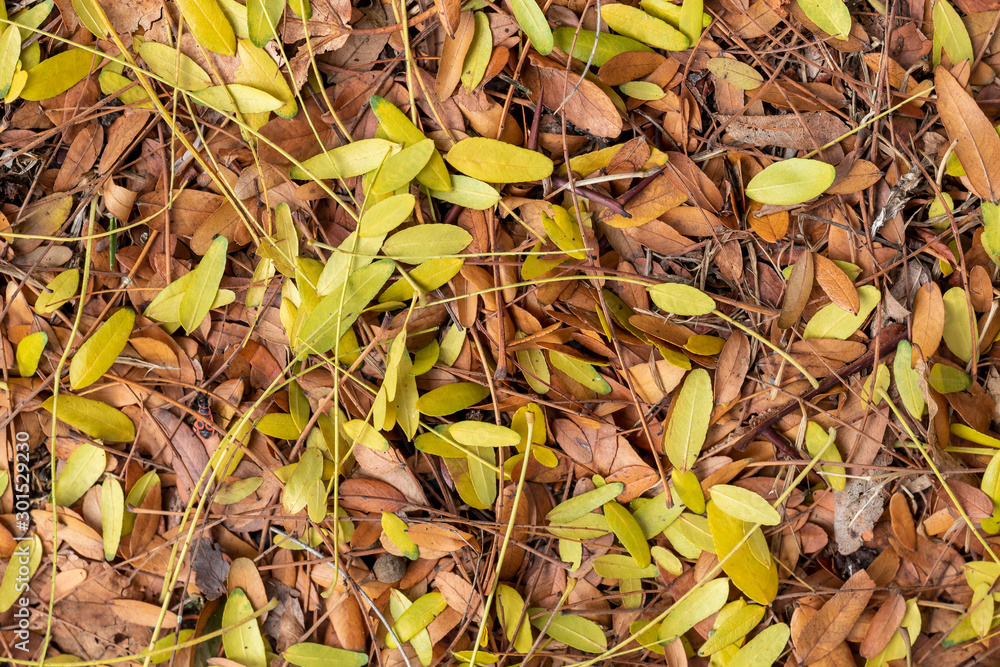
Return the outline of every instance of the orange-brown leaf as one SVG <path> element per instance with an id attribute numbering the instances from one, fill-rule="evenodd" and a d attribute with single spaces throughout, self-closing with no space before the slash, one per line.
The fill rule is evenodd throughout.
<path id="1" fill-rule="evenodd" d="M 935 74 L 938 110 L 950 140 L 957 141 L 955 152 L 966 172 L 970 188 L 976 195 L 995 203 L 1000 197 L 1000 137 L 974 99 L 946 68 L 939 66 Z"/>
<path id="2" fill-rule="evenodd" d="M 820 286 L 834 304 L 844 310 L 857 314 L 860 308 L 860 298 L 857 290 L 853 283 L 843 270 L 831 260 L 817 253 L 814 258 L 815 268 L 815 277 Z"/>
<path id="3" fill-rule="evenodd" d="M 863 569 L 853 575 L 844 585 L 840 591 L 832 597 L 808 623 L 796 639 L 795 644 L 796 651 L 801 664 L 808 664 L 821 659 L 827 655 L 843 642 L 864 610 L 875 588 L 875 584 Z"/>
<path id="4" fill-rule="evenodd" d="M 936 283 L 927 283 L 917 290 L 914 300 L 912 316 L 912 336 L 911 341 L 915 348 L 919 348 L 919 353 L 926 358 L 932 356 L 936 351 L 942 339 L 944 328 L 945 310 L 941 291 Z M 918 352 L 914 348 L 914 357 Z"/>
<path id="5" fill-rule="evenodd" d="M 860 646 L 859 653 L 866 658 L 873 658 L 881 652 L 895 634 L 902 620 L 906 610 L 906 603 L 903 597 L 897 593 L 892 596 L 888 601 L 879 607 Z"/>
<path id="6" fill-rule="evenodd" d="M 900 492 L 896 492 L 893 496 L 890 502 L 890 513 L 892 529 L 896 537 L 908 550 L 916 550 L 916 532 L 914 520 L 909 508 L 905 495 Z"/>

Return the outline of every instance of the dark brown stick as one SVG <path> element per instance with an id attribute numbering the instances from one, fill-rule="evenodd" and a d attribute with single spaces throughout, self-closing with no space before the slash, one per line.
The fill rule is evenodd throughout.
<path id="1" fill-rule="evenodd" d="M 612 210 L 626 218 L 632 217 L 617 200 L 585 187 L 575 186 L 574 190 L 576 194 L 596 203 L 600 204 Z M 554 175 L 550 177 L 552 182 L 557 187 L 567 186 L 570 182 L 564 177 Z"/>
<path id="2" fill-rule="evenodd" d="M 662 168 L 655 173 L 645 178 L 621 196 L 621 203 L 626 206 L 632 199 L 646 188 L 662 173 Z"/>
<path id="3" fill-rule="evenodd" d="M 878 345 L 874 350 L 848 366 L 841 374 L 831 376 L 822 381 L 817 388 L 806 393 L 798 400 L 793 400 L 759 423 L 737 439 L 732 445 L 737 451 L 742 451 L 756 438 L 772 427 L 779 420 L 799 407 L 802 402 L 808 402 L 817 396 L 830 390 L 845 378 L 849 378 L 863 368 L 873 363 L 876 358 L 876 353 L 882 353 L 879 358 L 887 360 L 894 356 L 898 342 L 906 338 L 909 332 L 905 329 L 889 341 Z"/>

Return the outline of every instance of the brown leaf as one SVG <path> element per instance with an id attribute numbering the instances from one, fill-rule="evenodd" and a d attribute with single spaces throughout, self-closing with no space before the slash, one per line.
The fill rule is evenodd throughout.
<path id="1" fill-rule="evenodd" d="M 821 659 L 839 646 L 847 636 L 865 608 L 875 588 L 875 584 L 863 569 L 853 575 L 844 585 L 839 592 L 832 597 L 808 623 L 794 642 L 800 663 L 807 664 Z"/>
<path id="2" fill-rule="evenodd" d="M 715 402 L 720 405 L 724 405 L 738 398 L 751 361 L 751 349 L 749 340 L 746 335 L 739 331 L 733 331 L 729 336 L 720 354 L 715 376 L 714 385 Z"/>
<path id="3" fill-rule="evenodd" d="M 436 77 L 435 93 L 439 101 L 445 100 L 450 96 L 461 79 L 464 61 L 474 35 L 475 25 L 473 12 L 462 12 L 453 38 L 445 36 Z"/>
<path id="4" fill-rule="evenodd" d="M 830 112 L 822 112 L 764 116 L 739 116 L 735 118 L 720 116 L 720 121 L 730 121 L 726 128 L 725 144 L 749 144 L 755 146 L 774 146 L 804 150 L 816 149 L 848 133 L 850 128 L 838 117 Z"/>
<path id="5" fill-rule="evenodd" d="M 911 340 L 914 346 L 914 357 L 921 355 L 927 358 L 935 354 L 942 339 L 944 328 L 945 313 L 943 299 L 940 289 L 936 283 L 931 282 L 924 285 L 917 291 L 914 300 L 912 316 L 912 335 Z"/>
<path id="6" fill-rule="evenodd" d="M 905 495 L 900 492 L 896 492 L 892 497 L 890 503 L 890 515 L 893 532 L 897 538 L 907 549 L 912 550 L 916 549 L 916 532 L 914 520 L 907 502 Z"/>
<path id="7" fill-rule="evenodd" d="M 620 113 L 606 93 L 594 83 L 585 79 L 581 81 L 579 74 L 567 72 L 565 67 L 532 51 L 529 55 L 534 67 L 525 68 L 524 81 L 532 92 L 532 101 L 537 103 L 539 84 L 544 83 L 544 96 L 543 105 L 552 110 L 562 107 L 567 120 L 578 126 L 583 132 L 599 137 L 610 138 L 618 137 L 622 130 L 622 121 Z"/>
<path id="8" fill-rule="evenodd" d="M 814 258 L 815 266 L 815 277 L 820 286 L 834 304 L 844 310 L 857 314 L 860 308 L 860 300 L 858 292 L 853 283 L 843 270 L 831 260 L 819 254 L 815 254 Z"/>
<path id="9" fill-rule="evenodd" d="M 598 78 L 608 86 L 616 86 L 645 77 L 655 71 L 666 60 L 662 55 L 652 52 L 630 51 L 616 55 L 604 63 L 598 71 Z M 674 72 L 680 67 L 673 59 L 667 61 L 674 63 Z"/>
<path id="10" fill-rule="evenodd" d="M 814 278 L 814 266 L 813 253 L 806 251 L 801 254 L 794 264 L 786 285 L 785 296 L 777 323 L 778 327 L 784 329 L 790 328 L 797 322 L 809 300 Z"/>
<path id="11" fill-rule="evenodd" d="M 1000 197 L 1000 136 L 975 101 L 947 69 L 939 66 L 935 74 L 938 110 L 950 139 L 957 142 L 954 150 L 966 172 L 970 188 L 976 195 L 995 203 Z"/>
<path id="12" fill-rule="evenodd" d="M 859 649 L 860 656 L 872 659 L 882 651 L 895 634 L 904 616 L 906 609 L 905 599 L 898 593 L 892 596 L 887 602 L 879 606 Z"/>

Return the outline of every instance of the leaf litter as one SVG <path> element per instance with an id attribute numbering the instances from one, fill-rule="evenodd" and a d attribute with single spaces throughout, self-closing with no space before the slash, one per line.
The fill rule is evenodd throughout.
<path id="1" fill-rule="evenodd" d="M 0 75 L 6 115 L 0 130 L 0 348 L 5 456 L 0 467 L 0 616 L 5 660 L 49 664 L 539 665 L 993 664 L 999 658 L 1000 490 L 997 269 L 1000 258 L 1000 145 L 994 1 L 848 4 L 840 0 L 601 3 L 459 2 L 43 0 L 4 7 Z"/>

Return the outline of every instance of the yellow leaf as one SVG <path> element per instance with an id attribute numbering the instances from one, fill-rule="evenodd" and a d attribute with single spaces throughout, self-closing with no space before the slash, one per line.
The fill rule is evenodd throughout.
<path id="1" fill-rule="evenodd" d="M 422 171 L 435 151 L 434 142 L 429 139 L 424 139 L 408 146 L 386 159 L 378 170 L 374 182 L 370 187 L 370 192 L 375 195 L 386 195 L 405 187 Z"/>
<path id="2" fill-rule="evenodd" d="M 58 419 L 92 437 L 107 442 L 131 442 L 135 437 L 135 427 L 131 420 L 122 412 L 100 401 L 71 395 L 59 395 L 55 413 L 53 413 L 54 397 L 50 397 L 43 402 L 41 407 L 51 413 Z"/>
<path id="3" fill-rule="evenodd" d="M 490 395 L 489 387 L 471 382 L 457 382 L 438 387 L 422 395 L 417 402 L 417 408 L 423 414 L 436 417 L 446 416 L 468 408 L 481 402 Z"/>
<path id="4" fill-rule="evenodd" d="M 775 664 L 785 649 L 790 636 L 790 627 L 783 623 L 778 623 L 767 628 L 759 633 L 736 653 L 734 657 L 729 661 L 727 667 L 755 667 L 759 665 Z"/>
<path id="5" fill-rule="evenodd" d="M 294 514 L 306 507 L 313 483 L 321 478 L 324 465 L 324 458 L 319 449 L 309 447 L 304 451 L 286 484 L 282 497 L 282 506 L 287 513 Z"/>
<path id="6" fill-rule="evenodd" d="M 479 137 L 465 139 L 455 144 L 445 158 L 454 167 L 468 176 L 490 183 L 509 183 L 539 181 L 551 175 L 553 170 L 553 163 L 549 158 L 540 153 L 515 146 L 498 140 Z"/>
<path id="7" fill-rule="evenodd" d="M 962 392 L 970 387 L 972 383 L 971 377 L 966 373 L 945 363 L 938 363 L 932 366 L 928 378 L 929 384 L 939 393 L 946 394 Z"/>
<path id="8" fill-rule="evenodd" d="M 461 80 L 466 89 L 469 93 L 478 86 L 483 79 L 493 51 L 493 40 L 488 17 L 484 12 L 476 11 L 474 15 L 474 33 L 464 59 Z"/>
<path id="9" fill-rule="evenodd" d="M 263 477 L 253 477 L 234 481 L 223 486 L 212 500 L 219 505 L 228 505 L 236 503 L 244 499 L 257 490 L 263 482 Z"/>
<path id="10" fill-rule="evenodd" d="M 77 390 L 88 386 L 97 380 L 112 367 L 120 353 L 124 350 L 133 329 L 135 318 L 134 312 L 129 309 L 121 309 L 116 312 L 103 323 L 77 351 L 70 364 L 69 375 L 72 389 Z"/>
<path id="11" fill-rule="evenodd" d="M 104 472 L 106 465 L 106 453 L 101 449 L 90 444 L 84 443 L 73 452 L 66 465 L 59 473 L 53 486 L 54 503 L 63 506 L 70 506 L 85 494 L 97 481 Z"/>
<path id="12" fill-rule="evenodd" d="M 367 653 L 354 652 L 313 643 L 299 643 L 287 648 L 282 655 L 289 663 L 301 667 L 362 667 L 368 663 L 368 657 Z"/>
<path id="13" fill-rule="evenodd" d="M 726 58 L 712 58 L 707 63 L 707 68 L 717 77 L 725 81 L 731 85 L 742 90 L 754 90 L 763 84 L 763 77 L 752 67 L 738 60 Z"/>
<path id="14" fill-rule="evenodd" d="M 760 605 L 747 605 L 741 600 L 738 604 L 742 605 L 721 622 L 716 621 L 716 625 L 708 639 L 698 650 L 698 655 L 703 657 L 711 655 L 716 652 L 741 640 L 762 620 L 766 610 Z M 719 613 L 720 620 L 725 611 Z M 729 609 L 729 604 L 725 609 Z"/>
<path id="15" fill-rule="evenodd" d="M 30 580 L 36 572 L 41 561 L 43 549 L 41 539 L 35 534 L 29 539 L 19 542 L 9 560 L 0 583 L 0 613 L 7 612 L 15 603 L 18 599 L 25 595 Z M 21 567 L 27 569 L 26 577 Z"/>
<path id="16" fill-rule="evenodd" d="M 255 88 L 262 90 L 283 102 L 282 106 L 276 109 L 275 113 L 282 118 L 290 119 L 296 115 L 298 109 L 294 93 L 275 62 L 268 53 L 248 40 L 241 40 L 238 45 L 238 55 L 240 59 L 240 65 L 237 74 L 237 82 L 246 84 Z"/>
<path id="17" fill-rule="evenodd" d="M 943 296 L 945 312 L 945 320 L 943 338 L 949 350 L 964 362 L 970 361 L 973 353 L 972 324 L 970 320 L 971 312 L 967 296 L 965 290 L 959 287 L 952 287 Z"/>
<path id="18" fill-rule="evenodd" d="M 630 555 L 614 554 L 606 554 L 595 559 L 593 563 L 595 571 L 602 577 L 614 579 L 629 579 L 650 578 L 658 576 L 659 571 L 655 565 L 650 564 L 641 568 Z"/>
<path id="19" fill-rule="evenodd" d="M 595 31 L 588 30 L 578 30 L 572 27 L 560 27 L 553 30 L 554 41 L 564 53 L 572 53 L 573 57 L 584 62 L 590 60 L 593 51 L 592 65 L 596 67 L 600 67 L 613 57 L 629 51 L 653 51 L 649 47 L 639 41 L 627 37 L 602 32 L 598 41 Z M 595 170 L 590 168 L 584 172 L 579 171 L 575 162 L 572 169 L 578 173 L 588 173 Z M 617 152 L 618 146 L 610 147 Z M 596 51 L 593 47 L 597 40 Z"/>
<path id="20" fill-rule="evenodd" d="M 527 614 L 523 613 L 525 605 L 523 598 L 516 590 L 505 584 L 500 584 L 496 588 L 498 613 L 507 640 L 513 643 L 515 651 L 522 653 L 526 653 L 531 649 L 532 643 L 531 631 Z"/>
<path id="21" fill-rule="evenodd" d="M 62 52 L 43 61 L 27 71 L 27 79 L 20 93 L 21 98 L 30 101 L 37 101 L 51 98 L 67 91 L 90 73 L 101 62 L 101 57 L 81 48 L 77 48 Z"/>
<path id="22" fill-rule="evenodd" d="M 632 515 L 621 505 L 615 501 L 608 501 L 603 507 L 609 526 L 619 540 L 634 559 L 640 568 L 648 566 L 651 562 L 649 546 L 640 527 Z"/>
<path id="23" fill-rule="evenodd" d="M 713 396 L 711 380 L 708 373 L 703 369 L 696 369 L 689 374 L 674 400 L 668 424 L 664 431 L 663 444 L 664 450 L 674 467 L 688 471 L 694 464 L 705 442 L 713 405 Z"/>
<path id="24" fill-rule="evenodd" d="M 483 447 L 514 447 L 520 443 L 520 436 L 514 431 L 508 428 L 485 422 L 467 420 L 452 424 L 449 429 L 449 434 L 458 442 L 465 445 L 473 445 Z"/>
<path id="25" fill-rule="evenodd" d="M 547 55 L 552 51 L 554 44 L 553 35 L 545 16 L 538 4 L 533 0 L 511 0 L 510 6 L 519 26 L 526 34 L 535 50 L 542 55 Z"/>
<path id="26" fill-rule="evenodd" d="M 749 542 L 737 547 L 748 532 L 760 533 L 760 528 L 730 516 L 715 506 L 714 501 L 707 503 L 708 521 L 717 556 L 723 563 L 723 569 L 737 587 L 748 597 L 759 604 L 768 605 L 773 601 L 777 593 L 778 583 L 778 575 L 777 568 L 766 549 L 764 554 L 769 562 L 761 563 L 753 554 Z"/>
<path id="27" fill-rule="evenodd" d="M 858 314 L 853 314 L 833 304 L 827 305 L 814 315 L 806 326 L 802 337 L 806 339 L 828 338 L 832 339 L 845 340 L 858 330 L 878 304 L 881 297 L 879 290 L 871 285 L 865 285 L 858 288 L 858 293 L 860 301 L 860 308 Z"/>
<path id="28" fill-rule="evenodd" d="M 671 477 L 673 484 L 673 488 L 683 504 L 696 514 L 702 514 L 705 510 L 705 499 L 703 490 L 700 482 L 694 472 L 687 470 L 682 470 L 676 467 L 671 470 Z"/>
<path id="29" fill-rule="evenodd" d="M 33 376 L 37 369 L 40 359 L 48 340 L 46 332 L 35 332 L 25 337 L 18 343 L 15 355 L 19 374 L 23 378 L 27 378 Z"/>
<path id="30" fill-rule="evenodd" d="M 236 37 L 232 27 L 225 14 L 216 0 L 177 0 L 177 4 L 193 35 L 200 45 L 207 49 L 223 55 L 234 55 L 236 51 Z"/>
<path id="31" fill-rule="evenodd" d="M 211 77 L 194 60 L 168 45 L 146 40 L 139 48 L 139 53 L 146 62 L 152 72 L 163 79 L 170 85 L 188 91 L 200 90 L 212 86 Z"/>
<path id="32" fill-rule="evenodd" d="M 691 43 L 687 37 L 667 23 L 646 13 L 640 9 L 622 4 L 612 4 L 601 6 L 601 16 L 610 28 L 621 34 L 649 45 L 655 47 L 670 51 L 682 51 L 687 49 Z"/>
<path id="33" fill-rule="evenodd" d="M 665 283 L 647 288 L 651 299 L 660 309 L 672 314 L 682 316 L 695 316 L 708 314 L 716 309 L 716 303 L 711 297 L 695 287 L 680 283 Z"/>
<path id="34" fill-rule="evenodd" d="M 217 236 L 197 267 L 192 271 L 189 286 L 184 292 L 179 305 L 179 320 L 187 334 L 198 328 L 213 306 L 225 268 L 227 256 L 228 240 L 222 236 Z"/>
<path id="35" fill-rule="evenodd" d="M 613 387 L 604 379 L 593 365 L 557 351 L 550 351 L 549 357 L 553 366 L 584 386 L 602 395 L 610 393 Z"/>
<path id="36" fill-rule="evenodd" d="M 908 341 L 904 340 L 899 342 L 893 364 L 893 373 L 900 398 L 907 411 L 913 418 L 918 420 L 922 419 L 925 408 L 925 401 L 919 385 L 919 375 L 912 365 L 912 344 Z"/>
<path id="37" fill-rule="evenodd" d="M 625 486 L 620 482 L 610 483 L 569 499 L 561 503 L 548 512 L 546 519 L 553 524 L 565 524 L 588 514 L 594 510 L 605 505 L 623 492 Z"/>
<path id="38" fill-rule="evenodd" d="M 97 0 L 73 0 L 72 5 L 78 16 L 85 27 L 93 34 L 100 39 L 107 39 L 113 31 L 113 29 L 104 12 Z"/>
<path id="39" fill-rule="evenodd" d="M 8 26 L 0 38 L 0 97 L 6 96 L 12 85 L 20 54 L 21 44 L 20 34 L 16 26 Z"/>
<path id="40" fill-rule="evenodd" d="M 488 210 L 497 204 L 501 198 L 499 192 L 488 184 L 476 179 L 461 175 L 451 175 L 452 189 L 448 191 L 431 190 L 430 195 L 437 199 L 475 210 Z"/>
<path id="41" fill-rule="evenodd" d="M 796 0 L 808 18 L 822 30 L 828 34 L 839 40 L 847 40 L 851 29 L 852 22 L 850 11 L 843 0 Z"/>
<path id="42" fill-rule="evenodd" d="M 835 445 L 836 431 L 832 428 L 828 434 L 816 422 L 808 421 L 805 439 L 807 450 L 810 456 L 829 461 L 843 462 L 841 454 Z M 818 469 L 824 473 L 823 477 L 834 490 L 841 491 L 846 488 L 846 471 L 844 467 L 826 464 L 819 464 Z"/>
<path id="43" fill-rule="evenodd" d="M 408 147 L 427 138 L 398 108 L 380 96 L 372 96 L 370 100 L 371 108 L 379 122 L 381 129 L 388 139 Z M 419 182 L 431 190 L 447 191 L 451 189 L 451 181 L 447 169 L 439 152 L 435 149 L 423 170 L 416 177 Z"/>
<path id="44" fill-rule="evenodd" d="M 395 233 L 386 240 L 382 247 L 383 253 L 387 256 L 409 264 L 419 264 L 438 257 L 461 253 L 472 241 L 472 236 L 465 230 L 455 225 L 436 223 L 429 223 L 408 228 Z"/>
<path id="45" fill-rule="evenodd" d="M 386 235 L 408 219 L 414 210 L 416 201 L 414 196 L 408 193 L 389 197 L 379 202 L 364 212 L 358 226 L 358 233 L 361 238 L 372 238 Z"/>
<path id="46" fill-rule="evenodd" d="M 579 615 L 544 613 L 542 609 L 532 608 L 529 612 L 531 623 L 534 627 L 545 632 L 548 637 L 581 651 L 594 654 L 603 653 L 607 648 L 607 638 L 603 629 L 594 622 Z"/>
<path id="47" fill-rule="evenodd" d="M 301 166 L 292 167 L 290 177 L 296 180 L 350 178 L 376 170 L 390 154 L 399 149 L 399 144 L 384 139 L 375 138 L 356 141 L 324 152 L 303 161 Z"/>
<path id="48" fill-rule="evenodd" d="M 759 495 L 747 489 L 731 485 L 717 484 L 710 488 L 712 499 L 718 508 L 733 517 L 749 523 L 758 523 L 764 525 L 776 525 L 781 522 L 781 518 L 777 511 Z"/>
<path id="49" fill-rule="evenodd" d="M 932 14 L 933 22 L 933 66 L 936 67 L 940 64 L 942 48 L 954 66 L 965 60 L 973 61 L 974 56 L 973 48 L 968 31 L 957 11 L 945 0 L 935 0 Z"/>
<path id="50" fill-rule="evenodd" d="M 235 83 L 226 85 L 212 86 L 191 93 L 191 97 L 198 103 L 221 112 L 237 112 L 244 114 L 262 113 L 276 110 L 282 107 L 285 103 L 267 92 L 244 84 Z"/>
<path id="51" fill-rule="evenodd" d="M 237 626 L 221 635 L 226 657 L 237 662 L 245 667 L 266 667 L 267 660 L 264 642 L 256 619 L 249 617 L 255 612 L 243 589 L 236 588 L 230 594 L 224 608 L 222 623 L 223 627 Z"/>
<path id="52" fill-rule="evenodd" d="M 409 641 L 428 626 L 448 605 L 442 593 L 438 592 L 429 592 L 415 600 L 396 620 L 393 630 L 400 641 Z"/>
<path id="53" fill-rule="evenodd" d="M 253 44 L 262 48 L 273 38 L 278 36 L 276 29 L 285 5 L 285 0 L 248 0 L 246 6 L 249 37 Z"/>
<path id="54" fill-rule="evenodd" d="M 104 480 L 100 504 L 103 540 L 106 561 L 110 561 L 115 558 L 122 534 L 125 504 L 123 490 L 118 480 L 109 476 Z"/>
<path id="55" fill-rule="evenodd" d="M 806 202 L 821 194 L 832 184 L 836 176 L 835 166 L 815 160 L 799 158 L 792 158 L 772 164 L 753 177 L 746 187 L 746 195 L 755 201 L 766 204 L 783 205 L 791 205 Z"/>
<path id="56" fill-rule="evenodd" d="M 719 611 L 726 602 L 730 590 L 728 578 L 719 578 L 708 582 L 693 591 L 684 599 L 677 603 L 669 613 L 660 626 L 657 637 L 658 641 L 667 643 L 682 635 L 706 618 Z"/>
<path id="57" fill-rule="evenodd" d="M 381 526 L 383 531 L 388 538 L 409 560 L 416 560 L 419 556 L 419 549 L 407 533 L 407 524 L 395 514 L 388 512 L 382 512 L 381 521 Z M 399 637 L 403 641 L 408 641 L 415 633 L 426 626 L 422 626 L 406 637 Z"/>

